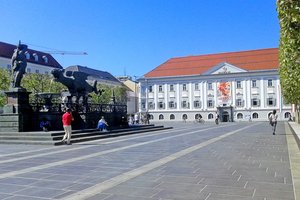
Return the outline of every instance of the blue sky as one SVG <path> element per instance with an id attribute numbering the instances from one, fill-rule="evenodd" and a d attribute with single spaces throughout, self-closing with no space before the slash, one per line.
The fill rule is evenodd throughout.
<path id="1" fill-rule="evenodd" d="M 65 51 L 87 52 L 88 55 L 53 55 L 63 67 L 77 64 L 109 72 L 115 76 L 127 75 L 140 77 L 171 58 L 176 57 L 236 51 L 278 47 L 279 41 L 279 28 L 275 0 L 38 0 L 0 0 L 0 41 L 15 44 L 20 40 L 24 43 L 28 44 L 29 48 L 44 51 L 60 50 Z"/>

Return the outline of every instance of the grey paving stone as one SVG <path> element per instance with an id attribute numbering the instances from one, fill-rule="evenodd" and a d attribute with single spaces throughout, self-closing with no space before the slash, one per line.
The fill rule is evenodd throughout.
<path id="1" fill-rule="evenodd" d="M 154 195 L 153 198 L 158 199 L 175 200 L 202 200 L 206 199 L 209 194 L 207 193 L 201 192 L 203 193 L 198 193 L 187 191 L 185 192 L 173 190 L 161 190 L 161 191 Z"/>
<path id="2" fill-rule="evenodd" d="M 19 196 L 13 195 L 15 196 L 11 196 L 5 199 L 6 200 L 45 200 L 48 198 L 40 198 L 29 196 Z"/>
<path id="3" fill-rule="evenodd" d="M 256 198 L 241 196 L 231 195 L 217 194 L 211 193 L 213 194 L 209 194 L 208 198 L 205 200 L 267 200 L 263 197 L 254 197 Z M 273 199 L 271 200 L 276 200 L 274 199 Z M 278 198 L 277 200 L 279 200 Z"/>
<path id="4" fill-rule="evenodd" d="M 37 179 L 21 178 L 17 178 L 14 177 L 10 178 L 0 179 L 0 183 L 2 184 L 6 184 L 19 185 L 28 186 L 34 184 L 35 182 L 39 182 L 38 181 Z"/>
<path id="5" fill-rule="evenodd" d="M 27 188 L 27 186 L 12 185 L 10 184 L 0 184 L 0 193 L 4 193 L 8 194 L 11 193 L 15 193 L 15 192 L 23 190 Z"/>
<path id="6" fill-rule="evenodd" d="M 252 197 L 255 191 L 254 189 L 247 189 L 239 187 L 234 187 L 226 186 L 228 187 L 222 186 L 206 185 L 208 186 L 204 188 L 203 192 L 208 193 L 210 193 L 215 194 L 213 193 L 227 195 L 237 196 Z"/>
<path id="7" fill-rule="evenodd" d="M 137 197 L 131 196 L 122 195 L 118 195 L 112 194 L 114 195 L 108 194 L 101 194 L 97 195 L 94 195 L 96 196 L 86 199 L 87 200 L 159 200 L 159 199 L 143 197 L 135 196 Z"/>
<path id="8" fill-rule="evenodd" d="M 17 195 L 30 196 L 38 198 L 53 198 L 57 196 L 65 193 L 67 191 L 61 190 L 48 188 L 36 187 L 31 187 L 26 189 L 13 193 Z"/>
<path id="9" fill-rule="evenodd" d="M 141 187 L 137 186 L 135 187 L 127 186 L 123 186 L 119 185 L 117 186 L 112 188 L 105 191 L 105 193 L 109 193 L 114 194 L 127 196 L 138 197 L 150 197 L 156 194 L 159 190 L 160 189 L 152 188 Z"/>
<path id="10" fill-rule="evenodd" d="M 13 195 L 0 193 L 0 199 L 7 199 L 7 198 L 12 196 Z"/>

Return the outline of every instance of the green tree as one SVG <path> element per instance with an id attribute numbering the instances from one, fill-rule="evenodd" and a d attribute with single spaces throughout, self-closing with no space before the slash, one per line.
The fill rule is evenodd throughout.
<path id="1" fill-rule="evenodd" d="M 1 108 L 4 104 L 5 106 L 6 101 L 6 97 L 4 93 L 5 90 L 6 92 L 9 88 L 11 77 L 10 73 L 9 71 L 5 69 L 0 67 L 0 106 Z"/>
<path id="2" fill-rule="evenodd" d="M 100 95 L 93 93 L 91 95 L 92 99 L 92 103 L 101 104 L 107 104 L 111 103 L 112 99 L 112 91 L 114 91 L 115 95 L 115 99 L 117 104 L 126 104 L 127 96 L 126 92 L 126 88 L 123 86 L 111 86 L 100 84 L 97 85 L 98 90 L 103 90 L 102 94 Z"/>
<path id="3" fill-rule="evenodd" d="M 289 103 L 293 103 L 299 106 L 300 100 L 300 44 L 300 0 L 277 0 L 277 9 L 280 26 L 280 35 L 279 58 L 280 66 L 279 70 L 282 89 L 283 95 L 285 99 Z"/>
<path id="4" fill-rule="evenodd" d="M 40 74 L 28 73 L 27 75 L 26 73 L 22 81 L 22 86 L 28 90 L 26 91 L 29 91 L 35 94 L 35 93 L 50 92 L 56 93 L 60 93 L 61 91 L 66 89 L 66 87 L 60 83 L 53 81 L 51 76 L 44 74 Z"/>

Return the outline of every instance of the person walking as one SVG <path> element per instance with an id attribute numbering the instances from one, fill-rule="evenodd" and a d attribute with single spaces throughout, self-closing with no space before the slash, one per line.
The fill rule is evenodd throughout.
<path id="1" fill-rule="evenodd" d="M 70 139 L 71 139 L 72 129 L 71 123 L 74 119 L 72 115 L 71 110 L 70 108 L 67 108 L 66 112 L 63 114 L 62 119 L 63 126 L 65 134 L 64 135 L 62 141 L 62 143 L 65 143 L 69 145 L 71 144 Z"/>
<path id="2" fill-rule="evenodd" d="M 218 113 L 216 113 L 216 117 L 215 122 L 218 126 L 219 123 L 219 119 L 220 117 Z"/>
<path id="3" fill-rule="evenodd" d="M 278 116 L 276 113 L 276 110 L 273 110 L 272 114 L 270 114 L 269 119 L 270 124 L 272 127 L 273 135 L 275 135 L 276 128 L 277 124 L 277 120 Z"/>

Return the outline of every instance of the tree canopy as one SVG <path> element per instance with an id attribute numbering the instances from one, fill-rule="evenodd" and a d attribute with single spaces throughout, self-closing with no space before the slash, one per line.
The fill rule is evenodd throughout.
<path id="1" fill-rule="evenodd" d="M 59 93 L 64 90 L 68 90 L 65 86 L 60 83 L 53 81 L 51 76 L 44 74 L 27 73 L 22 80 L 21 86 L 25 88 L 32 93 L 30 97 L 32 99 L 34 94 L 39 93 L 48 92 Z M 126 92 L 126 87 L 122 86 L 115 87 L 106 85 L 98 84 L 97 86 L 98 90 L 101 89 L 105 91 L 100 95 L 93 93 L 90 94 L 92 98 L 92 103 L 107 104 L 111 103 L 112 97 L 112 91 L 114 91 L 116 102 L 118 104 L 126 104 L 127 99 Z M 6 104 L 6 97 L 3 91 L 9 90 L 10 80 L 11 82 L 11 76 L 10 71 L 0 67 L 0 107 Z"/>
<path id="2" fill-rule="evenodd" d="M 288 103 L 293 103 L 299 105 L 300 101 L 300 0 L 277 0 L 277 9 L 280 27 L 280 35 L 279 58 L 280 66 L 279 70 L 282 89 L 283 95 L 285 99 Z"/>

